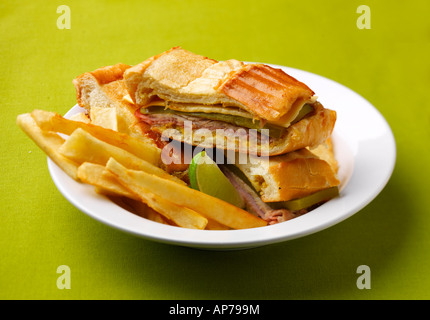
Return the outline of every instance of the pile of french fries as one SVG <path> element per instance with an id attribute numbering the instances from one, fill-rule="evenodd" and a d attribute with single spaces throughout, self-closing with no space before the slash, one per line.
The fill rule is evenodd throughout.
<path id="1" fill-rule="evenodd" d="M 188 187 L 185 182 L 163 170 L 161 164 L 161 150 L 154 145 L 145 140 L 117 131 L 117 125 L 113 108 L 105 108 L 99 112 L 95 108 L 89 117 L 82 112 L 68 119 L 54 112 L 38 110 L 17 116 L 17 125 L 46 153 L 49 158 L 74 180 L 92 185 L 97 193 L 107 196 L 118 205 L 143 217 L 157 222 L 180 227 L 204 230 L 222 230 L 251 228 L 265 226 L 265 221 L 235 206 Z"/>

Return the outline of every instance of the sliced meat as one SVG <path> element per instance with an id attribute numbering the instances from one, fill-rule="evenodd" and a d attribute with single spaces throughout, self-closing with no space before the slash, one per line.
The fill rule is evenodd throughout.
<path id="1" fill-rule="evenodd" d="M 153 130 L 162 129 L 162 130 L 170 128 L 175 129 L 183 129 L 186 121 L 191 122 L 193 131 L 195 130 L 202 129 L 208 130 L 215 134 L 218 129 L 224 130 L 227 135 L 230 134 L 234 135 L 235 137 L 240 136 L 249 139 L 256 139 L 257 142 L 261 142 L 261 134 L 256 130 L 252 130 L 222 121 L 212 120 L 180 114 L 167 113 L 167 114 L 162 113 L 146 114 L 142 114 L 138 109 L 135 113 L 136 118 L 149 126 Z M 271 141 L 272 137 L 269 137 L 269 141 Z"/>
<path id="2" fill-rule="evenodd" d="M 270 224 L 273 224 L 295 218 L 297 215 L 287 209 L 274 209 L 270 207 L 267 203 L 263 202 L 258 194 L 244 181 L 236 175 L 230 170 L 225 166 L 221 165 L 220 168 L 224 174 L 230 181 L 242 197 L 244 200 L 246 206 L 246 210 L 259 216 Z"/>

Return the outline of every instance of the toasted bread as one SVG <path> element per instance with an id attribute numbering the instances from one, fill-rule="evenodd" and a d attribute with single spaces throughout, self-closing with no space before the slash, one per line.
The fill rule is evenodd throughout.
<path id="1" fill-rule="evenodd" d="M 116 108 L 118 125 L 117 130 L 137 138 L 146 139 L 141 127 L 137 123 L 134 114 L 137 107 L 127 98 L 128 92 L 123 77 L 124 71 L 131 67 L 125 64 L 115 64 L 117 65 L 108 66 L 100 68 L 91 72 L 86 72 L 76 77 L 73 81 L 76 90 L 77 100 L 78 104 L 89 114 L 92 107 L 103 108 Z"/>
<path id="2" fill-rule="evenodd" d="M 239 161 L 236 159 L 236 165 L 244 174 L 253 186 L 259 192 L 261 199 L 265 202 L 273 202 L 286 201 L 306 196 L 321 190 L 339 185 L 336 168 L 332 166 L 329 162 L 321 158 L 307 149 L 301 149 L 287 154 L 271 157 L 266 157 L 258 158 L 250 156 L 246 161 Z M 326 155 L 326 159 L 334 159 L 333 155 L 326 145 L 321 145 L 320 152 Z"/>

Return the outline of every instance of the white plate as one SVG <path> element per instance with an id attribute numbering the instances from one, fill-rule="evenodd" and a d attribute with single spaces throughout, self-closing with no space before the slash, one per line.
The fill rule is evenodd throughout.
<path id="1" fill-rule="evenodd" d="M 311 234 L 334 225 L 353 215 L 372 201 L 383 189 L 391 176 L 396 160 L 396 147 L 394 137 L 390 128 L 383 116 L 366 100 L 348 88 L 324 77 L 307 72 L 282 66 L 272 65 L 274 67 L 281 68 L 290 75 L 307 84 L 318 96 L 318 100 L 326 107 L 337 111 L 337 120 L 333 134 L 335 154 L 340 166 L 339 175 L 341 182 L 341 191 L 339 197 L 331 200 L 314 210 L 293 220 L 265 227 L 241 230 L 194 230 L 165 225 L 142 218 L 123 209 L 104 197 L 95 193 L 93 187 L 74 181 L 48 158 L 48 165 L 53 181 L 61 193 L 76 207 L 93 218 L 107 225 L 144 238 L 170 244 L 209 249 L 235 249 L 255 247 L 293 239 Z M 76 104 L 66 115 L 66 118 L 83 110 Z"/>

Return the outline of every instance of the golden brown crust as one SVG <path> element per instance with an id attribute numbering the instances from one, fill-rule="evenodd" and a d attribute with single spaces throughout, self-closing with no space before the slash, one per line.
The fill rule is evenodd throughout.
<path id="1" fill-rule="evenodd" d="M 300 198 L 321 190 L 339 185 L 339 181 L 336 176 L 336 174 L 329 164 L 325 161 L 316 157 L 306 149 L 302 149 L 295 152 L 282 156 L 271 158 L 268 170 L 268 174 L 272 177 L 274 185 L 278 188 L 277 192 L 269 192 L 263 189 L 261 197 L 263 201 L 267 202 L 286 201 L 293 199 Z"/>
<path id="2" fill-rule="evenodd" d="M 142 81 L 144 71 L 148 68 L 151 63 L 162 55 L 170 52 L 180 47 L 173 47 L 173 48 L 157 55 L 153 56 L 138 64 L 132 67 L 125 71 L 124 76 L 126 87 L 132 100 L 137 103 L 136 99 L 136 95 L 139 85 Z"/>
<path id="3" fill-rule="evenodd" d="M 80 106 L 88 111 L 90 110 L 89 96 L 93 90 L 97 89 L 98 87 L 103 88 L 106 84 L 120 80 L 124 79 L 123 78 L 124 71 L 132 66 L 120 63 L 115 65 L 102 67 L 91 72 L 86 72 L 80 75 L 73 80 L 73 84 L 76 90 L 77 101 Z M 111 91 L 114 95 L 113 91 Z"/>
<path id="4" fill-rule="evenodd" d="M 285 154 L 271 157 L 256 158 L 252 156 L 248 156 L 247 161 L 240 161 L 240 155 L 236 154 L 235 164 L 241 170 L 259 193 L 263 202 L 272 202 L 287 201 L 292 199 L 299 198 L 330 187 L 339 186 L 339 182 L 336 171 L 331 167 L 329 163 L 319 157 L 306 149 L 302 149 Z"/>
<path id="5" fill-rule="evenodd" d="M 313 148 L 325 142 L 331 135 L 334 128 L 337 116 L 336 112 L 329 109 L 325 109 L 318 101 L 314 105 L 315 111 L 313 115 L 305 118 L 289 127 L 284 135 L 270 146 L 270 155 L 277 155 L 307 147 Z"/>
<path id="6" fill-rule="evenodd" d="M 250 111 L 261 118 L 271 121 L 277 120 L 287 113 L 297 103 L 301 105 L 313 96 L 314 92 L 304 84 L 284 72 L 280 69 L 273 68 L 269 66 L 261 64 L 250 64 L 244 66 L 238 71 L 234 73 L 219 87 L 219 91 L 234 99 L 242 104 L 247 106 Z"/>
<path id="7" fill-rule="evenodd" d="M 339 167 L 339 166 L 338 162 L 335 157 L 334 152 L 334 148 L 331 136 L 326 142 L 321 144 L 315 148 L 312 148 L 310 151 L 319 158 L 327 162 L 337 174 Z"/>
<path id="8" fill-rule="evenodd" d="M 145 139 L 144 134 L 141 128 L 137 123 L 134 114 L 135 110 L 139 107 L 123 98 L 128 95 L 123 75 L 125 70 L 129 69 L 130 65 L 120 64 L 103 67 L 91 72 L 87 72 L 75 78 L 73 81 L 76 91 L 78 104 L 89 113 L 92 107 L 116 108 L 118 125 L 118 131 L 125 133 L 138 138 Z"/>
<path id="9" fill-rule="evenodd" d="M 203 71 L 210 66 L 216 63 L 216 61 L 203 56 L 192 53 L 179 47 L 175 47 L 160 54 L 154 56 L 131 68 L 125 72 L 124 77 L 130 96 L 137 105 L 142 106 L 148 103 L 153 96 L 162 96 L 176 91 L 202 75 Z"/>
<path id="10" fill-rule="evenodd" d="M 131 67 L 130 65 L 120 63 L 115 65 L 102 67 L 91 72 L 90 73 L 96 78 L 100 85 L 112 82 L 123 78 L 124 71 Z"/>
<path id="11" fill-rule="evenodd" d="M 83 97 L 84 97 L 84 93 L 81 87 L 83 83 L 84 83 L 89 79 L 94 78 L 91 74 L 87 73 L 85 73 L 73 79 L 73 84 L 75 88 L 76 92 L 76 96 L 77 102 L 80 107 L 85 108 L 88 112 L 90 109 L 86 107 L 86 104 Z"/>

